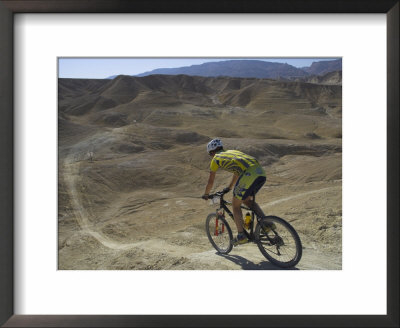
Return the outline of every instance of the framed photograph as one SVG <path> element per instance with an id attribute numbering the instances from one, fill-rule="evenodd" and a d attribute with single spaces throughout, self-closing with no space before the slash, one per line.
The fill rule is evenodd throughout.
<path id="1" fill-rule="evenodd" d="M 342 270 L 342 166 L 342 58 L 190 58 L 90 58 L 58 57 L 58 270 L 266 270 L 289 269 L 312 270 Z M 251 242 L 257 244 L 259 252 L 252 247 L 234 247 Z M 210 175 L 215 181 L 205 189 Z M 233 208 L 241 204 L 245 207 L 242 212 Z M 235 223 L 244 218 L 244 228 Z M 201 198 L 212 203 L 212 211 Z M 262 228 L 270 224 L 274 229 Z M 210 192 L 217 189 L 214 198 Z"/>
<path id="2" fill-rule="evenodd" d="M 398 87 L 399 1 L 304 2 L 290 0 L 277 2 L 243 2 L 187 4 L 181 1 L 101 1 L 81 2 L 59 1 L 0 1 L 1 41 L 1 156 L 0 303 L 0 323 L 4 326 L 165 326 L 303 326 L 399 326 L 398 313 Z M 240 219 L 240 204 L 245 208 Z"/>

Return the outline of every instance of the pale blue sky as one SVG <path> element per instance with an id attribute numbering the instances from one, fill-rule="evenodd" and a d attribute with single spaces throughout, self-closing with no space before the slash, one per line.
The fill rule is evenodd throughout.
<path id="1" fill-rule="evenodd" d="M 201 64 L 207 62 L 211 62 L 236 59 L 264 60 L 265 61 L 287 63 L 296 67 L 310 66 L 314 61 L 331 60 L 339 58 L 59 58 L 59 78 L 89 78 L 100 79 L 115 75 L 135 75 L 158 68 L 174 68 Z"/>

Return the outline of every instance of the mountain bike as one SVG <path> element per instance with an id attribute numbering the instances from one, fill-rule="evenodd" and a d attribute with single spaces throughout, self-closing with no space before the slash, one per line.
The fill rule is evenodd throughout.
<path id="1" fill-rule="evenodd" d="M 257 244 L 260 251 L 271 263 L 283 268 L 289 268 L 297 265 L 302 256 L 302 246 L 301 241 L 295 229 L 287 222 L 283 219 L 276 216 L 265 216 L 261 217 L 257 216 L 255 212 L 243 204 L 241 208 L 251 213 L 251 222 L 248 228 L 243 230 L 249 241 Z M 206 231 L 209 241 L 218 252 L 222 254 L 227 254 L 233 249 L 233 236 L 232 231 L 226 219 L 225 212 L 234 220 L 233 214 L 227 206 L 232 204 L 223 198 L 226 192 L 220 191 L 207 197 L 212 200 L 213 204 L 219 205 L 215 213 L 209 214 L 206 219 Z M 256 225 L 254 228 L 255 222 L 256 218 Z"/>

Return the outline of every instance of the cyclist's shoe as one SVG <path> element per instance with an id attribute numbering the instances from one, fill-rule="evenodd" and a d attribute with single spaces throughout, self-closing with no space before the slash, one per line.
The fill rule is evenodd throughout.
<path id="1" fill-rule="evenodd" d="M 276 229 L 276 225 L 272 222 L 264 222 L 262 228 L 265 233 L 267 233 L 271 231 L 272 230 Z"/>
<path id="2" fill-rule="evenodd" d="M 248 243 L 248 239 L 246 235 L 245 234 L 241 234 L 239 233 L 236 238 L 232 239 L 234 240 L 232 241 L 234 246 L 237 246 L 243 244 Z"/>

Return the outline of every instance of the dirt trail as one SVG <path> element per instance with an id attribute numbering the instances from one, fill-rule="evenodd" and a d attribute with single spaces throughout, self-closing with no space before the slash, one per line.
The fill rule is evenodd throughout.
<path id="1" fill-rule="evenodd" d="M 70 195 L 73 206 L 73 211 L 75 215 L 77 221 L 81 229 L 86 233 L 90 235 L 103 245 L 111 249 L 120 250 L 125 250 L 134 247 L 135 244 L 122 244 L 111 240 L 100 233 L 92 230 L 91 225 L 89 219 L 89 215 L 82 203 L 82 202 L 77 192 L 76 186 L 77 186 L 76 180 L 79 175 L 80 169 L 80 165 L 79 161 L 75 161 L 76 156 L 73 148 L 68 156 L 67 155 L 64 161 L 64 171 L 63 175 L 65 183 L 68 187 L 68 192 Z"/>
<path id="2" fill-rule="evenodd" d="M 317 193 L 333 189 L 338 187 L 334 186 L 336 187 L 330 187 L 314 190 L 306 192 L 297 193 L 294 195 L 286 197 L 281 198 L 277 200 L 273 201 L 261 206 L 262 209 L 273 206 L 277 204 L 291 200 L 316 193 Z"/>

